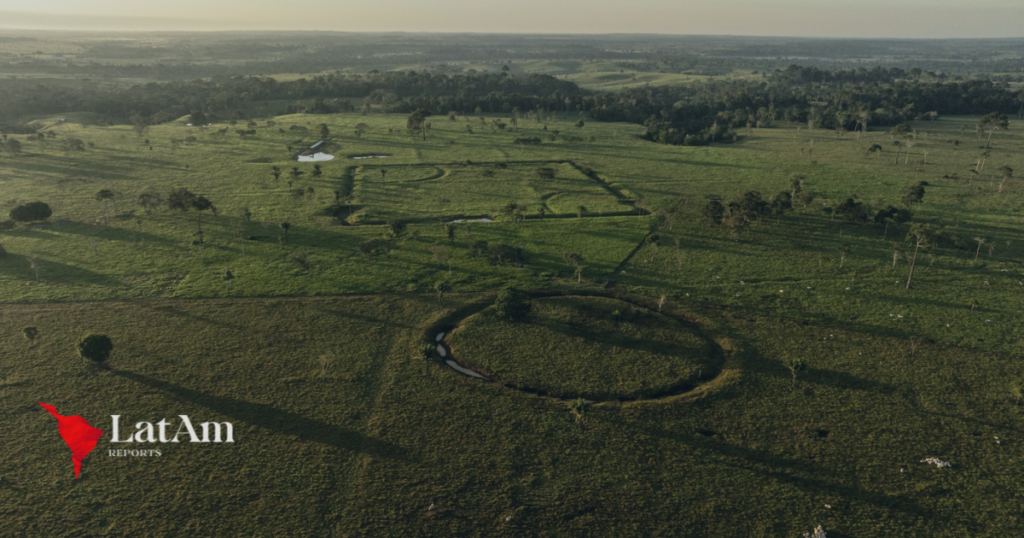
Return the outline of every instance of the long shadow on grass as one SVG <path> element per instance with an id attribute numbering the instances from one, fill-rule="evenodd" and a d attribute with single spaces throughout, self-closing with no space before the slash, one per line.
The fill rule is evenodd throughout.
<path id="1" fill-rule="evenodd" d="M 169 315 L 185 319 L 210 325 L 214 325 L 222 328 L 238 330 L 245 330 L 245 327 L 235 324 L 227 323 L 223 321 L 181 310 L 170 305 L 150 306 L 144 303 L 140 303 L 143 307 L 147 307 L 158 312 Z"/>
<path id="2" fill-rule="evenodd" d="M 118 286 L 122 283 L 113 277 L 76 266 L 61 263 L 48 259 L 41 259 L 37 262 L 39 269 L 39 280 L 43 282 L 55 283 L 92 284 L 103 286 Z M 31 257 L 27 256 L 8 254 L 0 264 L 0 274 L 8 274 L 24 280 L 36 280 L 36 274 L 32 267 Z"/>
<path id="3" fill-rule="evenodd" d="M 293 435 L 304 441 L 325 444 L 344 450 L 371 454 L 379 457 L 407 461 L 418 460 L 417 456 L 402 447 L 366 436 L 358 432 L 276 408 L 270 405 L 250 402 L 228 397 L 212 395 L 132 372 L 120 370 L 112 370 L 114 375 L 172 394 L 180 400 L 205 407 L 230 418 L 273 431 L 281 435 Z"/>
<path id="4" fill-rule="evenodd" d="M 699 453 L 713 454 L 719 456 L 722 464 L 742 470 L 763 475 L 779 482 L 790 484 L 806 492 L 813 492 L 820 495 L 840 495 L 845 499 L 868 503 L 885 510 L 894 510 L 908 515 L 919 516 L 926 515 L 930 518 L 939 519 L 937 514 L 926 509 L 913 499 L 904 495 L 873 491 L 843 484 L 844 477 L 804 460 L 791 458 L 764 450 L 752 449 L 695 434 L 690 434 L 655 428 L 644 428 L 643 432 L 651 436 L 682 444 Z M 626 429 L 636 428 L 635 424 L 617 420 L 609 415 L 609 419 Z"/>

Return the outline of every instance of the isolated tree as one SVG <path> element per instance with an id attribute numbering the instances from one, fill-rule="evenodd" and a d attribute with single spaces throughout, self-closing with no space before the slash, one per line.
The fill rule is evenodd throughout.
<path id="1" fill-rule="evenodd" d="M 272 167 L 271 172 L 274 178 L 276 184 L 279 180 L 279 178 L 282 172 L 281 168 L 276 165 Z"/>
<path id="2" fill-rule="evenodd" d="M 320 164 L 314 164 L 314 168 L 312 172 L 312 176 L 315 177 L 321 177 L 323 174 L 323 172 Z"/>
<path id="3" fill-rule="evenodd" d="M 95 194 L 95 199 L 102 202 L 104 206 L 104 214 L 106 214 L 106 205 L 109 200 L 113 205 L 115 215 L 117 214 L 116 201 L 116 194 L 112 190 L 106 189 L 102 189 Z"/>
<path id="4" fill-rule="evenodd" d="M 978 246 L 976 251 L 976 255 L 973 261 L 977 261 L 978 258 L 980 254 L 980 250 L 983 244 L 986 243 L 986 239 L 982 237 L 974 237 L 973 240 L 978 243 L 977 244 Z"/>
<path id="5" fill-rule="evenodd" d="M 807 367 L 805 363 L 802 359 L 796 358 L 788 358 L 785 364 L 786 368 L 791 372 L 792 380 L 791 384 L 791 388 L 795 387 L 798 372 L 803 370 Z"/>
<path id="6" fill-rule="evenodd" d="M 403 237 L 407 230 L 408 223 L 404 220 L 398 217 L 389 217 L 386 222 L 390 236 L 397 239 Z"/>
<path id="7" fill-rule="evenodd" d="M 443 303 L 443 298 L 444 294 L 450 291 L 450 286 L 446 281 L 440 280 L 441 281 L 436 281 L 433 287 L 438 297 L 439 303 Z"/>
<path id="8" fill-rule="evenodd" d="M 201 234 L 202 230 L 201 223 L 202 212 L 208 210 L 215 214 L 217 213 L 216 208 L 208 199 L 203 196 L 196 196 L 192 202 L 192 209 L 196 209 L 198 216 L 198 229 Z"/>
<path id="9" fill-rule="evenodd" d="M 911 185 L 905 194 L 901 199 L 901 201 L 905 206 L 909 207 L 914 204 L 922 203 L 925 192 L 924 185 L 920 184 Z"/>
<path id="10" fill-rule="evenodd" d="M 509 287 L 503 290 L 497 295 L 494 305 L 496 313 L 500 318 L 515 322 L 521 321 L 527 318 L 532 308 L 532 302 L 527 294 L 517 289 Z"/>
<path id="11" fill-rule="evenodd" d="M 160 206 L 163 201 L 160 195 L 154 191 L 146 191 L 139 194 L 137 201 L 140 207 L 148 214 Z"/>
<path id="12" fill-rule="evenodd" d="M 873 153 L 876 155 L 876 161 L 883 151 L 883 147 L 878 144 L 874 144 L 868 148 L 865 153 L 866 155 Z"/>
<path id="13" fill-rule="evenodd" d="M 330 132 L 328 127 L 325 123 L 321 123 L 316 126 L 315 130 L 318 137 L 322 139 L 328 139 Z"/>
<path id="14" fill-rule="evenodd" d="M 574 251 L 563 253 L 564 261 L 575 268 L 575 275 L 577 278 L 577 283 L 581 284 L 581 277 L 584 267 L 585 259 L 581 253 Z"/>
<path id="15" fill-rule="evenodd" d="M 284 237 L 284 241 L 288 243 L 288 235 L 291 225 L 289 222 L 282 222 L 278 225 L 284 232 L 285 233 Z"/>
<path id="16" fill-rule="evenodd" d="M 1016 379 L 1011 381 L 1009 389 L 1011 395 L 1015 397 L 1015 404 L 1019 405 L 1020 400 L 1023 395 L 1024 397 L 1024 380 Z"/>
<path id="17" fill-rule="evenodd" d="M 7 150 L 14 156 L 19 156 L 22 152 L 22 145 L 17 139 L 11 138 L 7 140 L 5 145 Z"/>
<path id="18" fill-rule="evenodd" d="M 892 268 L 895 269 L 897 262 L 902 249 L 902 246 L 897 242 L 891 242 L 890 247 L 893 261 Z"/>
<path id="19" fill-rule="evenodd" d="M 999 185 L 998 193 L 1002 193 L 1003 192 L 1005 185 L 1012 177 L 1013 173 L 1013 169 L 1008 166 L 1004 166 L 999 169 L 1002 173 L 1002 179 Z"/>
<path id="20" fill-rule="evenodd" d="M 721 224 L 725 213 L 725 208 L 718 200 L 711 200 L 704 206 L 703 214 L 710 224 Z"/>
<path id="21" fill-rule="evenodd" d="M 196 110 L 191 113 L 189 117 L 189 122 L 194 126 L 205 126 L 208 122 L 206 115 L 202 111 Z"/>
<path id="22" fill-rule="evenodd" d="M 31 202 L 27 204 L 17 206 L 9 211 L 9 215 L 10 219 L 15 222 L 27 223 L 34 222 L 44 221 L 48 219 L 52 216 L 52 211 L 49 205 L 43 202 Z"/>
<path id="23" fill-rule="evenodd" d="M 233 282 L 235 277 L 231 270 L 226 270 L 222 278 L 226 284 L 229 290 L 233 290 Z"/>
<path id="24" fill-rule="evenodd" d="M 581 219 L 587 211 L 586 207 L 582 205 L 578 205 L 580 206 L 577 206 L 577 217 Z"/>
<path id="25" fill-rule="evenodd" d="M 33 271 L 35 275 L 36 280 L 39 281 L 39 275 L 41 268 L 41 263 L 39 259 L 35 257 L 31 257 L 28 261 L 30 262 L 30 267 Z"/>
<path id="26" fill-rule="evenodd" d="M 448 269 L 448 275 L 451 276 L 451 262 L 452 258 L 451 251 L 447 246 L 441 245 L 435 245 L 430 248 L 430 250 L 433 255 L 436 262 L 440 265 L 447 265 Z"/>
<path id="27" fill-rule="evenodd" d="M 927 247 L 931 232 L 927 224 L 916 223 L 911 226 L 907 238 L 915 242 L 915 248 L 906 285 L 906 289 L 910 289 L 912 285 L 912 280 L 918 254 L 919 250 L 923 246 Z"/>
<path id="28" fill-rule="evenodd" d="M 38 338 L 39 332 L 37 328 L 33 326 L 23 327 L 22 334 L 31 344 L 35 344 L 36 339 Z"/>
<path id="29" fill-rule="evenodd" d="M 571 414 L 573 415 L 577 424 L 586 423 L 586 413 L 588 409 L 587 401 L 583 398 L 576 398 L 570 402 L 569 406 Z"/>
<path id="30" fill-rule="evenodd" d="M 291 168 L 289 173 L 293 180 L 294 180 L 301 176 L 304 172 L 302 172 L 297 166 Z"/>
<path id="31" fill-rule="evenodd" d="M 985 147 L 989 149 L 992 136 L 995 131 L 1008 129 L 1008 119 L 1006 115 L 997 112 L 993 112 L 982 117 L 978 124 L 978 129 L 981 130 L 983 129 L 988 131 L 988 136 Z"/>
<path id="32" fill-rule="evenodd" d="M 104 334 L 90 333 L 80 338 L 77 344 L 77 350 L 81 358 L 93 361 L 97 363 L 102 363 L 108 360 L 113 349 L 113 344 L 111 339 Z"/>

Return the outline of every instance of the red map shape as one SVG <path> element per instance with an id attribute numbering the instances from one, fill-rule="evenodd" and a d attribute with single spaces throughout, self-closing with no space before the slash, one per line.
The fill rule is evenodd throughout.
<path id="1" fill-rule="evenodd" d="M 82 462 L 96 446 L 104 431 L 93 427 L 82 416 L 63 416 L 57 413 L 54 406 L 40 402 L 37 402 L 58 420 L 58 432 L 71 450 L 76 479 L 79 478 Z"/>

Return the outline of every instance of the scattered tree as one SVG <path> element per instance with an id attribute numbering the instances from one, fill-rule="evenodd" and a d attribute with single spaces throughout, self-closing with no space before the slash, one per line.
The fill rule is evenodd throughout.
<path id="1" fill-rule="evenodd" d="M 430 248 L 436 262 L 440 265 L 448 265 L 448 275 L 451 276 L 451 262 L 452 258 L 451 251 L 447 246 L 439 245 L 435 245 Z"/>
<path id="2" fill-rule="evenodd" d="M 710 224 L 721 224 L 725 213 L 725 208 L 718 200 L 711 200 L 704 206 L 703 214 Z"/>
<path id="3" fill-rule="evenodd" d="M 573 415 L 577 424 L 585 423 L 586 419 L 586 412 L 588 409 L 588 405 L 586 400 L 582 398 L 577 398 L 570 402 L 569 406 L 571 414 Z"/>
<path id="4" fill-rule="evenodd" d="M 573 251 L 564 253 L 563 256 L 564 261 L 575 268 L 575 275 L 577 279 L 577 283 L 581 284 L 581 277 L 584 267 L 585 258 L 578 252 Z"/>
<path id="5" fill-rule="evenodd" d="M 113 347 L 112 340 L 104 334 L 90 333 L 80 338 L 77 344 L 77 349 L 80 357 L 101 364 L 110 358 Z"/>
<path id="6" fill-rule="evenodd" d="M 988 131 L 988 136 L 985 147 L 989 149 L 992 136 L 995 131 L 1008 129 L 1008 119 L 1006 115 L 997 112 L 993 112 L 986 115 L 979 121 L 978 126 L 979 131 L 983 129 Z"/>
<path id="7" fill-rule="evenodd" d="M 907 238 L 913 240 L 915 244 L 915 248 L 906 285 L 906 289 L 911 289 L 913 275 L 919 250 L 923 246 L 927 247 L 931 232 L 927 224 L 916 223 L 911 226 L 911 228 Z"/>
<path id="8" fill-rule="evenodd" d="M 507 288 L 498 293 L 494 304 L 496 313 L 501 318 L 514 322 L 521 321 L 527 318 L 532 308 L 532 304 L 527 294 L 515 288 Z"/>
<path id="9" fill-rule="evenodd" d="M 406 235 L 408 223 L 404 220 L 398 217 L 389 217 L 386 223 L 388 228 L 389 234 L 392 238 L 399 239 Z"/>
<path id="10" fill-rule="evenodd" d="M 790 372 L 792 377 L 791 388 L 795 387 L 798 372 L 803 370 L 807 367 L 805 363 L 802 359 L 796 358 L 790 358 L 786 361 L 785 365 Z"/>
<path id="11" fill-rule="evenodd" d="M 27 223 L 34 222 L 44 221 L 48 219 L 52 216 L 52 211 L 49 205 L 43 202 L 30 202 L 30 203 L 18 206 L 10 210 L 9 215 L 10 219 L 15 222 Z"/>

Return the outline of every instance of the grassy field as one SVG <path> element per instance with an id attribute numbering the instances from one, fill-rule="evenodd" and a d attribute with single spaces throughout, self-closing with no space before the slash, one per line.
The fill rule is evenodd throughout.
<path id="1" fill-rule="evenodd" d="M 620 301 L 591 297 L 557 297 L 535 300 L 528 321 L 512 322 L 498 318 L 492 307 L 463 320 L 446 340 L 461 365 L 482 371 L 508 385 L 538 391 L 561 398 L 582 397 L 601 400 L 653 397 L 697 384 L 702 377 L 712 378 L 722 354 L 698 329 L 657 313 Z"/>
<path id="2" fill-rule="evenodd" d="M 5 428 L 0 493 L 16 535 L 280 535 L 797 536 L 821 523 L 831 536 L 991 536 L 1020 533 L 1022 417 L 1012 386 L 1023 378 L 1022 347 L 1024 184 L 999 169 L 1024 170 L 1018 126 L 988 137 L 973 130 L 977 117 L 917 122 L 908 155 L 896 161 L 890 136 L 876 130 L 860 136 L 783 125 L 754 131 L 736 144 L 706 148 L 664 146 L 642 141 L 638 125 L 589 122 L 577 130 L 575 115 L 498 131 L 487 118 L 433 118 L 427 141 L 406 135 L 404 116 L 282 116 L 258 122 L 255 138 L 170 122 L 137 135 L 128 127 L 88 127 L 51 118 L 38 123 L 56 136 L 35 141 L 21 134 L 22 155 L 0 154 L 0 210 L 41 199 L 55 210 L 49 222 L 0 231 L 0 395 Z M 538 290 L 617 294 L 653 308 L 663 295 L 665 315 L 695 320 L 729 351 L 719 372 L 690 393 L 652 401 L 595 403 L 577 424 L 566 403 L 463 377 L 417 351 L 428 328 L 508 284 Z M 37 400 L 100 422 L 116 412 L 153 420 L 182 413 L 236 422 L 240 441 L 232 447 L 172 448 L 158 460 L 130 461 L 93 453 L 81 481 L 69 483 L 70 459 Z M 588 370 L 572 363 L 604 352 L 600 338 L 642 338 L 665 327 L 636 324 L 634 335 L 597 322 L 575 342 L 541 338 L 580 379 L 557 379 L 532 362 L 521 374 L 554 385 L 610 385 L 634 395 L 645 378 L 615 379 L 603 365 Z M 906 226 L 851 223 L 822 211 L 852 196 L 874 209 L 897 204 L 910 185 L 927 182 L 924 203 L 913 205 L 914 219 L 943 234 L 918 254 L 913 288 L 905 288 L 913 249 Z M 752 189 L 768 197 L 790 189 L 794 173 L 812 194 L 783 216 L 763 220 L 736 234 L 701 215 L 709 198 L 729 201 Z M 452 345 L 457 358 L 505 377 L 515 365 L 481 362 L 506 356 L 519 337 L 466 322 L 463 335 L 488 334 Z M 181 186 L 212 200 L 217 213 L 200 215 L 139 207 L 139 193 L 167 194 Z M 73 342 L 85 331 L 104 331 L 116 340 L 112 370 L 90 369 L 73 356 Z M 332 159 L 315 168 L 291 159 L 322 121 L 329 126 Z M 499 217 L 495 223 L 457 223 L 450 238 L 440 220 L 461 215 Z M 496 259 L 487 248 L 498 244 L 522 251 L 520 263 Z M 407 232 L 395 239 L 383 222 L 388 216 L 409 219 Z M 581 284 L 563 255 L 572 251 L 584 258 Z M 367 257 L 359 247 L 374 238 L 388 250 Z M 500 217 L 510 201 L 526 208 L 519 218 Z M 66 137 L 83 140 L 83 151 L 64 151 Z M 920 462 L 930 456 L 953 463 L 942 470 Z M 538 313 L 569 319 L 539 299 Z M 667 364 L 656 364 L 648 381 L 666 378 Z M 34 345 L 21 334 L 28 325 L 40 329 Z M 388 159 L 352 160 L 349 156 L 393 153 Z M 336 197 L 343 203 L 342 220 L 330 216 Z M 794 375 L 785 365 L 793 358 L 807 365 Z M 96 200 L 101 188 L 116 192 L 115 200 Z M 553 180 L 537 175 L 540 167 L 554 168 Z M 516 144 L 522 137 L 538 137 L 541 145 Z"/>
<path id="3" fill-rule="evenodd" d="M 695 315 L 729 340 L 735 352 L 719 376 L 695 395 L 658 402 L 592 405 L 578 425 L 565 403 L 466 378 L 415 353 L 423 326 L 479 296 L 451 297 L 441 306 L 428 296 L 343 298 L 166 300 L 48 305 L 7 305 L 0 320 L 0 343 L 5 359 L 0 371 L 5 457 L 0 459 L 0 491 L 11 536 L 140 535 L 328 535 L 649 536 L 796 536 L 820 523 L 834 536 L 980 536 L 1013 534 L 1020 529 L 1021 412 L 1002 384 L 1024 371 L 1012 356 L 923 343 L 912 349 L 905 340 L 743 312 L 701 308 Z M 233 421 L 237 432 L 235 445 L 162 446 L 162 457 L 113 458 L 105 441 L 85 462 L 81 480 L 72 480 L 71 462 L 51 420 L 35 402 L 53 403 L 61 413 L 80 414 L 107 430 L 111 413 L 135 421 L 189 414 L 193 419 Z M 75 336 L 89 330 L 109 333 L 117 344 L 109 371 L 89 368 L 72 355 Z M 782 363 L 793 354 L 809 359 L 794 385 Z M 39 328 L 38 344 L 30 344 L 19 332 L 27 323 Z M 954 466 L 940 470 L 919 460 L 939 456 Z"/>

